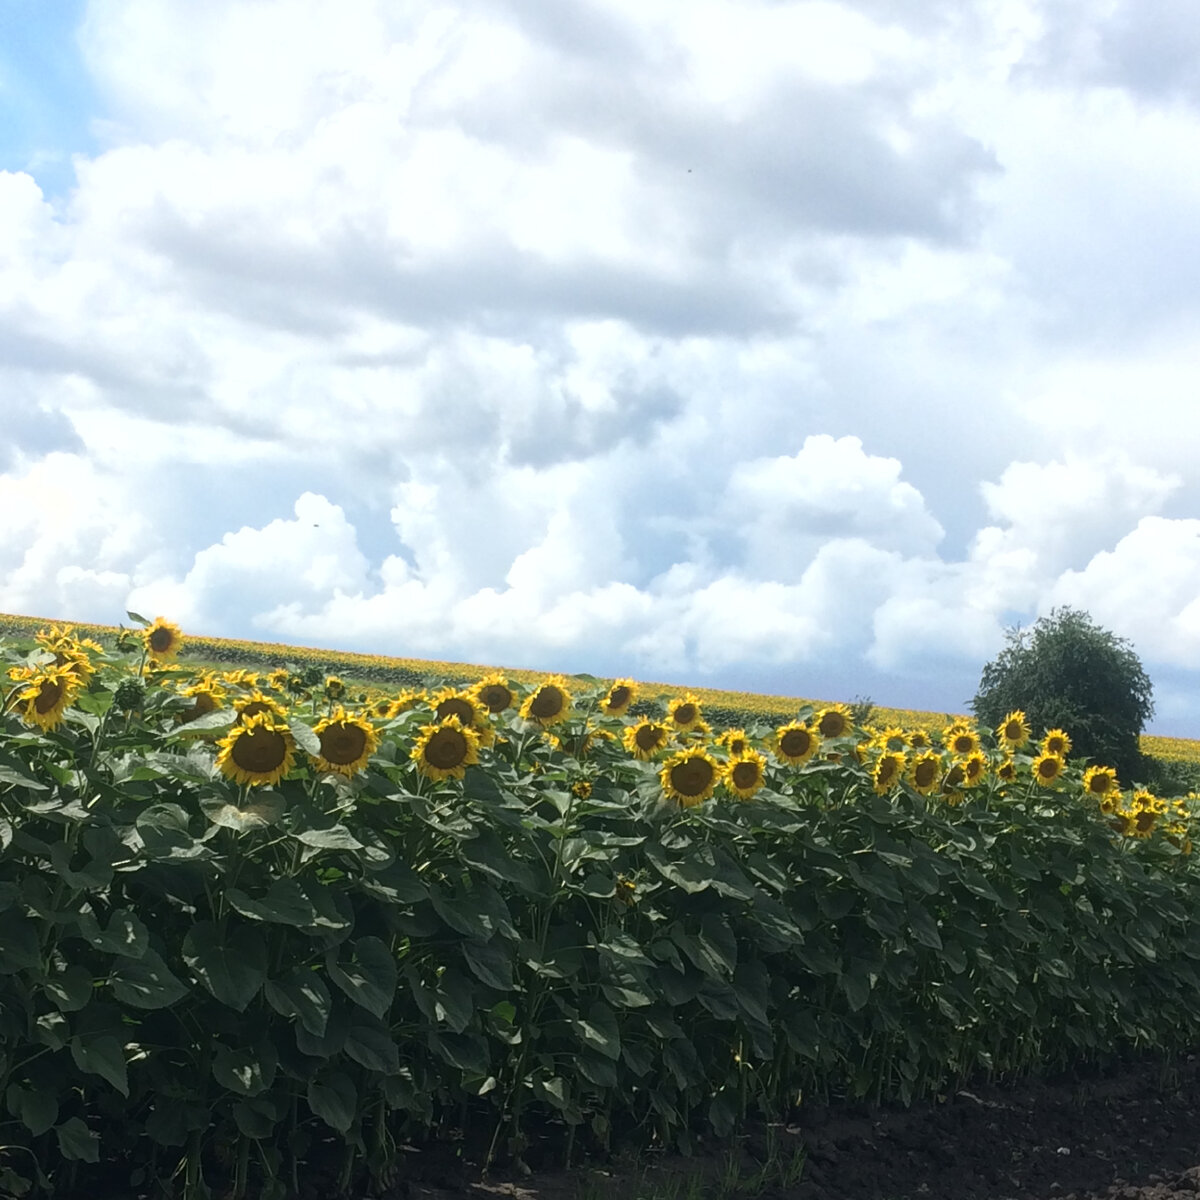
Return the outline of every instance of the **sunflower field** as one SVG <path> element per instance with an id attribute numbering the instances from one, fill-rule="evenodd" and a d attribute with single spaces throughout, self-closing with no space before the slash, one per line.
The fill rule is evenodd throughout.
<path id="1" fill-rule="evenodd" d="M 833 704 L 714 733 L 699 694 L 669 695 L 647 716 L 636 682 L 486 676 L 433 691 L 410 687 L 359 701 L 338 678 L 179 666 L 182 632 L 160 617 L 109 648 L 58 625 L 0 644 L 0 1086 L 8 1127 L 0 1153 L 0 1195 L 118 1194 L 291 1197 L 303 1173 L 334 1158 L 340 1186 L 392 1179 L 407 1145 L 450 1137 L 485 1164 L 603 1152 L 620 1145 L 681 1146 L 829 1099 L 911 1102 L 979 1074 L 1014 1075 L 1145 1048 L 1193 1048 L 1200 1036 L 1200 891 L 1193 845 L 1196 800 L 1128 789 L 1105 764 L 1076 763 L 1063 729 L 1035 743 L 1020 712 L 992 731 L 954 720 L 941 729 L 854 726 L 848 708 Z"/>

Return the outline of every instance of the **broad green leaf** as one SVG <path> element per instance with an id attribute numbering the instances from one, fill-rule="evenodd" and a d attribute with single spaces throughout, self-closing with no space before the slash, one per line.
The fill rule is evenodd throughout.
<path id="1" fill-rule="evenodd" d="M 142 958 L 148 944 L 148 931 L 140 919 L 129 909 L 121 908 L 112 912 L 106 929 L 102 931 L 95 917 L 89 912 L 82 913 L 78 921 L 80 933 L 95 948 L 114 954 L 134 959 Z"/>
<path id="2" fill-rule="evenodd" d="M 114 996 L 122 1002 L 142 1009 L 157 1009 L 170 1006 L 188 994 L 188 987 L 171 972 L 157 952 L 147 949 L 138 960 L 122 960 L 113 969 L 110 980 Z"/>
<path id="3" fill-rule="evenodd" d="M 274 880 L 263 897 L 253 899 L 240 889 L 228 888 L 225 893 L 230 905 L 243 915 L 256 920 L 300 927 L 312 926 L 317 918 L 317 912 L 306 894 L 293 879 L 283 878 Z"/>
<path id="4" fill-rule="evenodd" d="M 46 1084 L 38 1088 L 26 1088 L 13 1083 L 7 1090 L 6 1097 L 8 1109 L 27 1127 L 34 1136 L 40 1136 L 53 1127 L 58 1118 L 59 1108 L 58 1096 L 54 1087 Z"/>
<path id="5" fill-rule="evenodd" d="M 214 922 L 202 921 L 192 925 L 182 944 L 182 958 L 206 989 L 219 1001 L 238 1011 L 244 1011 L 266 980 L 267 970 L 267 954 L 265 941 L 258 930 L 244 926 L 234 930 L 232 934 L 224 933 Z"/>
<path id="6" fill-rule="evenodd" d="M 617 1020 L 612 1010 L 605 1005 L 597 1002 L 590 1007 L 585 1017 L 570 1022 L 573 1027 L 584 1043 L 606 1058 L 615 1061 L 620 1057 L 621 1049 L 620 1038 Z"/>
<path id="7" fill-rule="evenodd" d="M 358 1099 L 357 1090 L 351 1078 L 343 1072 L 335 1071 L 309 1083 L 307 1090 L 307 1099 L 311 1111 L 338 1132 L 344 1134 L 349 1131 L 357 1113 Z"/>
<path id="8" fill-rule="evenodd" d="M 310 726 L 297 719 L 290 719 L 287 725 L 297 745 L 308 754 L 315 756 L 319 755 L 321 750 L 320 739 Z"/>
<path id="9" fill-rule="evenodd" d="M 295 1017 L 306 1030 L 316 1037 L 324 1036 L 331 1008 L 331 996 L 321 976 L 314 971 L 299 968 L 280 980 L 267 982 L 264 989 L 265 998 L 275 1011 L 288 1018 Z"/>
<path id="10" fill-rule="evenodd" d="M 377 1019 L 373 1021 L 368 1014 L 359 1013 L 352 1017 L 345 1039 L 344 1052 L 352 1059 L 368 1069 L 387 1075 L 398 1073 L 400 1067 L 397 1045 L 386 1025 Z"/>
<path id="11" fill-rule="evenodd" d="M 55 1128 L 60 1151 L 65 1159 L 95 1163 L 99 1161 L 99 1135 L 90 1130 L 79 1117 L 72 1117 Z"/>
<path id="12" fill-rule="evenodd" d="M 470 1023 L 476 1007 L 474 992 L 469 978 L 453 968 L 448 968 L 440 975 L 434 995 L 434 1020 L 447 1024 L 454 1033 L 462 1033 Z"/>
<path id="13" fill-rule="evenodd" d="M 485 943 L 464 941 L 461 946 L 463 956 L 472 973 L 486 985 L 502 992 L 510 992 L 513 988 L 513 957 L 510 945 L 498 938 Z"/>
<path id="14" fill-rule="evenodd" d="M 942 940 L 935 921 L 925 908 L 913 904 L 908 911 L 908 917 L 909 925 L 917 942 L 936 951 L 942 950 Z"/>
<path id="15" fill-rule="evenodd" d="M 360 850 L 363 844 L 357 840 L 343 824 L 336 824 L 329 828 L 318 830 L 307 830 L 293 835 L 301 843 L 318 849 L 329 850 Z"/>
<path id="16" fill-rule="evenodd" d="M 57 875 L 73 888 L 90 891 L 106 889 L 112 882 L 114 871 L 110 864 L 93 859 L 77 868 L 71 868 L 68 847 L 61 842 L 53 845 L 50 852 L 50 862 Z"/>
<path id="17" fill-rule="evenodd" d="M 38 791 L 47 791 L 48 785 L 11 764 L 0 764 L 0 784 L 6 784 Z"/>
<path id="18" fill-rule="evenodd" d="M 84 1008 L 92 997 L 93 985 L 93 978 L 90 972 L 80 964 L 72 964 L 62 972 L 48 977 L 43 986 L 45 992 L 60 1011 L 67 1012 L 74 1012 Z"/>
<path id="19" fill-rule="evenodd" d="M 0 975 L 11 975 L 23 970 L 39 970 L 41 966 L 41 949 L 36 924 L 16 911 L 11 909 L 0 915 Z"/>
<path id="20" fill-rule="evenodd" d="M 231 729 L 238 715 L 231 709 L 220 708 L 194 719 L 172 727 L 162 737 L 168 741 L 210 736 Z"/>
<path id="21" fill-rule="evenodd" d="M 448 1032 L 429 1032 L 427 1036 L 429 1047 L 439 1058 L 472 1077 L 484 1077 L 491 1072 L 487 1043 L 480 1035 Z"/>
<path id="22" fill-rule="evenodd" d="M 89 1035 L 84 1037 L 74 1036 L 70 1042 L 71 1056 L 81 1071 L 102 1076 L 125 1096 L 129 1096 L 126 1065 L 122 1044 L 113 1035 Z"/>
<path id="23" fill-rule="evenodd" d="M 537 875 L 529 865 L 513 857 L 512 853 L 494 832 L 485 828 L 474 838 L 459 844 L 459 855 L 464 862 L 495 879 L 513 884 L 523 891 L 529 893 L 537 891 Z"/>
<path id="24" fill-rule="evenodd" d="M 133 611 L 127 610 L 126 614 L 129 619 L 136 624 L 144 626 L 149 626 L 153 623 L 143 616 Z"/>
<path id="25" fill-rule="evenodd" d="M 397 966 L 391 952 L 383 941 L 373 936 L 365 936 L 343 946 L 340 960 L 332 950 L 326 960 L 330 978 L 350 999 L 382 1019 L 390 1007 L 394 997 L 398 976 Z"/>
<path id="26" fill-rule="evenodd" d="M 189 1134 L 205 1129 L 211 1120 L 207 1105 L 185 1100 L 161 1096 L 155 1096 L 153 1107 L 145 1122 L 146 1133 L 157 1144 L 165 1146 L 181 1146 L 187 1141 Z"/>
<path id="27" fill-rule="evenodd" d="M 277 792 L 259 790 L 251 793 L 243 805 L 232 804 L 220 797 L 205 797 L 200 802 L 200 807 L 210 821 L 219 826 L 243 833 L 272 826 L 281 820 L 286 810 L 286 802 L 283 796 Z"/>
<path id="28" fill-rule="evenodd" d="M 269 1041 L 264 1041 L 257 1047 L 229 1047 L 220 1043 L 216 1045 L 211 1068 L 214 1079 L 223 1087 L 240 1096 L 247 1097 L 257 1096 L 270 1087 L 274 1079 L 277 1062 L 275 1053 Z"/>
<path id="29" fill-rule="evenodd" d="M 275 1114 L 274 1107 L 260 1098 L 237 1101 L 232 1110 L 235 1122 L 243 1135 L 254 1140 L 263 1140 L 271 1137 L 277 1127 L 279 1118 Z"/>

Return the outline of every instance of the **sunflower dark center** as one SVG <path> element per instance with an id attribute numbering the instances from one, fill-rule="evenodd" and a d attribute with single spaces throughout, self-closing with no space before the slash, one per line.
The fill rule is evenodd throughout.
<path id="1" fill-rule="evenodd" d="M 62 682 L 50 679 L 41 681 L 38 694 L 34 702 L 34 707 L 39 715 L 49 712 L 58 704 L 63 694 L 64 686 Z"/>
<path id="2" fill-rule="evenodd" d="M 834 738 L 842 736 L 846 730 L 848 723 L 843 713 L 835 712 L 824 713 L 818 725 L 819 732 L 825 737 Z"/>
<path id="3" fill-rule="evenodd" d="M 321 756 L 328 762 L 343 765 L 354 762 L 362 756 L 367 742 L 366 731 L 357 725 L 339 722 L 324 729 L 319 735 L 321 747 Z"/>
<path id="4" fill-rule="evenodd" d="M 755 762 L 749 761 L 737 762 L 731 771 L 731 778 L 735 787 L 745 789 L 753 786 L 759 781 L 759 767 Z"/>
<path id="5" fill-rule="evenodd" d="M 678 706 L 674 711 L 674 719 L 679 724 L 688 724 L 694 721 L 698 715 L 696 705 L 690 703 L 686 703 Z"/>
<path id="6" fill-rule="evenodd" d="M 961 765 L 955 764 L 947 775 L 944 785 L 948 788 L 956 787 L 964 781 L 965 775 L 965 770 Z"/>
<path id="7" fill-rule="evenodd" d="M 479 693 L 481 701 L 493 714 L 507 710 L 513 704 L 513 695 L 509 688 L 500 684 L 494 684 L 484 687 Z"/>
<path id="8" fill-rule="evenodd" d="M 789 757 L 801 757 L 809 752 L 813 743 L 813 736 L 810 731 L 803 729 L 793 729 L 785 732 L 782 736 L 780 742 L 780 748 L 783 754 Z"/>
<path id="9" fill-rule="evenodd" d="M 218 706 L 217 700 L 208 692 L 199 692 L 194 695 L 191 707 L 185 711 L 184 717 L 185 721 L 194 720 L 216 710 Z"/>
<path id="10" fill-rule="evenodd" d="M 664 730 L 659 726 L 651 724 L 646 724 L 638 727 L 635 733 L 635 741 L 639 749 L 646 751 L 654 749 L 660 744 L 664 735 Z"/>
<path id="11" fill-rule="evenodd" d="M 1135 825 L 1139 832 L 1147 832 L 1153 828 L 1156 820 L 1156 814 L 1149 811 L 1140 811 L 1134 819 Z"/>
<path id="12" fill-rule="evenodd" d="M 956 753 L 968 753 L 972 751 L 974 747 L 974 740 L 968 735 L 959 735 L 954 739 L 953 748 Z"/>
<path id="13" fill-rule="evenodd" d="M 609 709 L 620 709 L 629 703 L 631 698 L 631 689 L 626 685 L 620 685 L 612 689 L 607 698 L 606 704 Z"/>
<path id="14" fill-rule="evenodd" d="M 1042 760 L 1038 765 L 1038 772 L 1040 776 L 1051 779 L 1057 776 L 1059 770 L 1057 761 L 1051 757 Z"/>
<path id="15" fill-rule="evenodd" d="M 451 728 L 440 728 L 432 734 L 424 749 L 424 757 L 430 765 L 440 770 L 451 770 L 461 765 L 467 757 L 468 743 L 464 734 L 459 730 Z"/>
<path id="16" fill-rule="evenodd" d="M 935 777 L 937 768 L 937 764 L 931 761 L 924 761 L 917 764 L 914 771 L 914 781 L 918 787 L 927 787 L 932 783 Z"/>
<path id="17" fill-rule="evenodd" d="M 439 702 L 435 710 L 438 719 L 443 721 L 452 716 L 457 717 L 463 726 L 474 724 L 475 712 L 473 706 L 463 698 L 451 696 L 446 698 Z"/>
<path id="18" fill-rule="evenodd" d="M 270 773 L 278 770 L 285 760 L 287 751 L 286 742 L 282 734 L 266 728 L 256 727 L 238 736 L 234 742 L 231 752 L 232 761 L 244 771 L 252 773 Z"/>
<path id="19" fill-rule="evenodd" d="M 540 688 L 533 698 L 530 704 L 530 714 L 539 720 L 554 717 L 561 713 L 565 705 L 565 696 L 559 688 L 547 685 Z"/>
<path id="20" fill-rule="evenodd" d="M 734 738 L 729 743 L 729 747 L 730 753 L 736 756 L 744 753 L 747 748 L 746 742 L 744 738 Z"/>
<path id="21" fill-rule="evenodd" d="M 1022 727 L 1017 721 L 1009 721 L 1005 727 L 1004 736 L 1011 741 L 1016 741 L 1020 739 L 1022 732 Z"/>
<path id="22" fill-rule="evenodd" d="M 714 769 L 711 763 L 703 758 L 695 757 L 678 764 L 671 769 L 670 780 L 675 791 L 685 796 L 692 797 L 701 795 L 711 786 L 714 776 Z"/>
<path id="23" fill-rule="evenodd" d="M 173 631 L 167 628 L 160 627 L 153 630 L 148 639 L 149 648 L 156 653 L 162 653 L 170 649 L 175 640 Z"/>
<path id="24" fill-rule="evenodd" d="M 879 782 L 883 784 L 890 783 L 892 779 L 896 776 L 898 769 L 898 764 L 896 759 L 892 758 L 882 758 L 879 764 L 878 778 Z"/>
<path id="25" fill-rule="evenodd" d="M 1089 789 L 1093 794 L 1102 795 L 1106 794 L 1110 789 L 1112 780 L 1106 775 L 1096 775 L 1089 781 Z"/>
<path id="26" fill-rule="evenodd" d="M 1065 744 L 1061 739 L 1055 738 L 1047 741 L 1046 746 L 1047 753 L 1055 754 L 1063 754 L 1065 751 Z"/>
<path id="27" fill-rule="evenodd" d="M 239 723 L 243 723 L 250 717 L 263 713 L 274 713 L 274 709 L 267 701 L 259 700 L 255 700 L 249 702 L 239 710 Z"/>

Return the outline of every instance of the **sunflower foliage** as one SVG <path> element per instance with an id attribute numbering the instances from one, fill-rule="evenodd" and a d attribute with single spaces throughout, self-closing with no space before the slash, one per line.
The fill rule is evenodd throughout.
<path id="1" fill-rule="evenodd" d="M 747 1117 L 785 1118 L 797 1104 L 840 1098 L 909 1102 L 971 1077 L 1038 1070 L 1135 1048 L 1191 1046 L 1200 1033 L 1200 898 L 1191 846 L 1193 801 L 1128 791 L 1113 768 L 1075 766 L 1066 735 L 1035 742 L 1023 713 L 1009 712 L 995 735 L 956 723 L 940 735 L 856 727 L 848 707 L 803 708 L 785 725 L 753 724 L 713 737 L 694 695 L 678 696 L 646 716 L 630 679 L 607 685 L 556 677 L 526 686 L 493 674 L 475 684 L 349 700 L 335 688 L 289 690 L 290 671 L 199 673 L 171 665 L 183 635 L 168 623 L 148 623 L 119 653 L 55 628 L 7 647 L 0 748 L 0 1093 L 9 1121 L 0 1159 L 0 1194 L 72 1195 L 127 1171 L 130 1189 L 171 1197 L 297 1195 L 301 1176 L 332 1169 L 341 1190 L 393 1178 L 403 1145 L 454 1129 L 479 1162 L 520 1161 L 536 1141 L 562 1155 L 629 1144 L 688 1147 L 698 1135 L 730 1136 Z"/>

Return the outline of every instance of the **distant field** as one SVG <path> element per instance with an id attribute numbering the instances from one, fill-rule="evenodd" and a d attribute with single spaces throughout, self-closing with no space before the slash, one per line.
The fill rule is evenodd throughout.
<path id="1" fill-rule="evenodd" d="M 499 671 L 514 681 L 532 683 L 545 677 L 548 672 L 498 666 L 406 658 L 262 642 L 195 636 L 185 631 L 184 659 L 196 663 L 258 665 L 313 665 L 373 691 L 479 679 L 484 674 Z M 849 697 L 788 697 L 728 691 L 675 683 L 640 681 L 640 697 L 645 701 L 669 698 L 685 690 L 695 694 L 714 723 L 733 724 L 757 718 L 768 721 L 790 717 L 799 707 L 849 701 Z M 876 704 L 871 718 L 874 725 L 940 730 L 957 714 L 886 707 Z M 1200 763 L 1200 740 L 1143 735 L 1141 742 L 1143 752 L 1165 760 Z M 0 635 L 28 635 L 58 619 L 0 614 Z M 103 642 L 110 642 L 117 635 L 119 627 L 73 622 L 76 627 Z"/>

